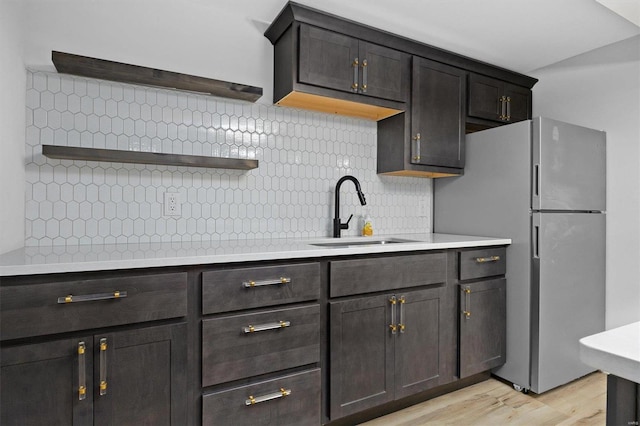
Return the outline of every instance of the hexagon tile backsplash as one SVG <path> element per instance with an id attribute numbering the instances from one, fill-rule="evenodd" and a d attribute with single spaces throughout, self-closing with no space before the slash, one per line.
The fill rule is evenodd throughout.
<path id="1" fill-rule="evenodd" d="M 28 71 L 26 98 L 27 109 L 26 150 L 26 246 L 32 246 L 256 239 L 331 236 L 334 186 L 341 176 L 351 174 L 359 179 L 368 204 L 361 208 L 353 186 L 347 183 L 341 189 L 341 216 L 345 221 L 352 212 L 355 218 L 345 236 L 359 235 L 359 217 L 368 209 L 373 219 L 375 232 L 380 234 L 430 232 L 431 179 L 380 176 L 376 174 L 376 122 L 266 105 L 243 103 L 208 96 L 37 71 Z M 42 154 L 42 144 L 257 159 L 260 167 L 247 171 L 47 159 Z M 181 216 L 163 216 L 163 198 L 166 191 L 180 193 Z"/>

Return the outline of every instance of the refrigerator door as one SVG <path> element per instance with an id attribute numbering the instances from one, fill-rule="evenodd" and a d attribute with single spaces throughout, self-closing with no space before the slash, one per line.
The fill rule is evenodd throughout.
<path id="1" fill-rule="evenodd" d="M 527 120 L 466 135 L 466 153 L 467 159 L 464 176 L 442 179 L 434 179 L 433 226 L 434 232 L 470 235 L 484 235 L 509 238 L 513 241 L 507 249 L 507 335 L 506 364 L 492 372 L 498 376 L 528 389 L 530 377 L 530 278 L 531 274 L 530 209 L 531 121 Z"/>
<path id="2" fill-rule="evenodd" d="M 606 170 L 605 141 L 607 135 L 603 132 L 536 116 L 533 120 L 532 151 L 532 210 L 541 210 L 606 211 L 605 195 L 605 174 Z"/>
<path id="3" fill-rule="evenodd" d="M 605 214 L 591 213 L 532 213 L 532 248 L 533 262 L 531 323 L 532 345 L 531 374 L 531 389 L 538 394 L 587 374 L 594 370 L 579 360 L 579 339 L 605 330 Z"/>

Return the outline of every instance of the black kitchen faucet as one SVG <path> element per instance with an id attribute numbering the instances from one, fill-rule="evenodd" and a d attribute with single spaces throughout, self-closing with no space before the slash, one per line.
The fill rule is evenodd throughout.
<path id="1" fill-rule="evenodd" d="M 341 229 L 348 229 L 349 222 L 353 216 L 352 213 L 346 223 L 342 223 L 340 217 L 340 213 L 339 209 L 340 203 L 340 188 L 343 182 L 347 180 L 351 180 L 354 184 L 360 201 L 361 205 L 366 205 L 366 200 L 364 194 L 362 193 L 359 181 L 353 176 L 348 175 L 339 179 L 336 185 L 335 192 L 335 213 L 333 221 L 333 238 L 341 238 Z"/>

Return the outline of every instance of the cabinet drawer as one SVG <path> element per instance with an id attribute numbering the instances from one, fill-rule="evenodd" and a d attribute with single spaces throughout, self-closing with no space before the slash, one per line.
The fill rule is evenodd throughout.
<path id="1" fill-rule="evenodd" d="M 164 274 L 44 283 L 40 284 L 9 286 L 0 288 L 0 300 L 1 332 L 3 340 L 39 335 L 67 332 L 185 316 L 187 307 L 187 273 L 170 273 Z"/>
<path id="2" fill-rule="evenodd" d="M 320 339 L 320 309 L 318 304 L 311 306 L 281 309 L 202 320 L 202 385 L 207 386 L 299 366 L 319 362 Z"/>
<path id="3" fill-rule="evenodd" d="M 203 272 L 202 281 L 202 314 L 208 314 L 239 310 L 249 308 L 268 306 L 318 299 L 320 294 L 320 265 L 316 263 L 304 263 L 306 264 L 285 265 L 212 271 Z"/>
<path id="4" fill-rule="evenodd" d="M 500 247 L 498 248 L 492 248 L 467 251 L 463 251 L 459 253 L 459 280 L 467 280 L 491 276 L 504 275 L 506 272 L 506 248 Z"/>
<path id="5" fill-rule="evenodd" d="M 281 426 L 290 425 L 294 426 L 311 425 L 316 426 L 321 423 L 320 415 L 321 403 L 321 383 L 320 368 L 308 371 L 223 391 L 203 395 L 203 425 L 210 425 L 266 425 Z M 255 403 L 251 404 L 252 396 Z"/>
<path id="6" fill-rule="evenodd" d="M 442 283 L 446 283 L 446 266 L 447 262 L 445 253 L 429 253 L 425 254 L 334 261 L 330 263 L 330 297 L 335 297 L 409 287 Z"/>

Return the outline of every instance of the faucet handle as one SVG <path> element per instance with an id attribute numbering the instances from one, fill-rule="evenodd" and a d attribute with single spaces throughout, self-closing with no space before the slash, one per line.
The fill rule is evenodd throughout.
<path id="1" fill-rule="evenodd" d="M 348 229 L 350 220 L 352 219 L 353 215 L 354 214 L 351 214 L 348 219 L 346 223 L 341 223 L 340 226 L 341 229 Z"/>

